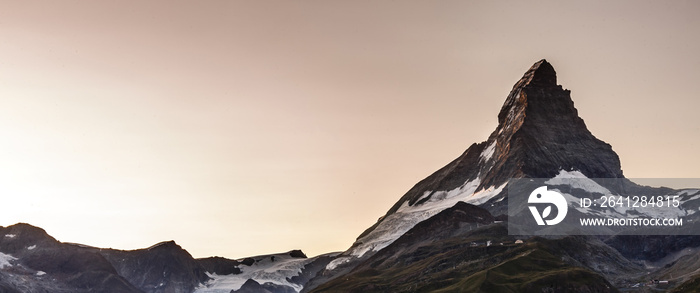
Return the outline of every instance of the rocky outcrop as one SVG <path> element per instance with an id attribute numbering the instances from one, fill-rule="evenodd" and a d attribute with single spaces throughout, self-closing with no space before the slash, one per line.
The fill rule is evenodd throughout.
<path id="1" fill-rule="evenodd" d="M 271 283 L 267 283 L 261 284 L 254 280 L 248 279 L 241 287 L 240 289 L 236 290 L 232 290 L 231 293 L 297 293 L 293 288 L 278 285 Z"/>
<path id="2" fill-rule="evenodd" d="M 99 253 L 107 259 L 113 265 L 117 272 L 135 286 L 144 292 L 155 293 L 190 293 L 200 284 L 210 279 L 206 274 L 204 269 L 192 256 L 173 241 L 167 241 L 155 245 L 149 248 L 129 251 L 106 249 L 100 249 Z"/>
<path id="3" fill-rule="evenodd" d="M 304 252 L 300 250 L 293 250 L 289 252 L 290 257 L 297 258 L 308 258 Z"/>
<path id="4" fill-rule="evenodd" d="M 108 260 L 92 248 L 71 244 L 62 243 L 47 234 L 43 229 L 21 223 L 4 228 L 0 226 L 0 253 L 11 260 L 7 265 L 0 268 L 0 292 L 11 292 L 15 290 L 21 292 L 94 292 L 134 293 L 142 291 L 132 285 L 118 273 Z"/>
<path id="5" fill-rule="evenodd" d="M 237 267 L 242 263 L 237 261 L 221 257 L 210 257 L 195 260 L 208 272 L 213 273 L 220 275 L 239 274 L 241 273 L 241 269 Z"/>

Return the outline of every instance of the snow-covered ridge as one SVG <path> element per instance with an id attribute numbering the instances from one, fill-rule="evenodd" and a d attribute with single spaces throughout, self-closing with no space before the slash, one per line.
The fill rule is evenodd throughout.
<path id="1" fill-rule="evenodd" d="M 410 205 L 407 201 L 394 213 L 388 216 L 382 220 L 377 227 L 368 234 L 357 241 L 356 245 L 349 250 L 342 256 L 336 259 L 327 265 L 326 269 L 332 270 L 338 266 L 355 258 L 361 257 L 370 251 L 377 251 L 382 249 L 389 245 L 417 224 L 462 201 L 470 204 L 479 205 L 484 203 L 500 193 L 507 184 L 504 184 L 498 187 L 492 187 L 475 192 L 480 183 L 480 179 L 478 179 L 466 182 L 461 186 L 455 189 L 447 191 L 426 191 L 422 197 L 416 202 L 418 202 L 430 195 L 429 199 L 421 204 Z"/>
<path id="2" fill-rule="evenodd" d="M 252 279 L 261 284 L 270 283 L 291 287 L 298 292 L 302 290 L 303 286 L 288 281 L 288 279 L 299 275 L 304 267 L 315 259 L 313 258 L 295 258 L 286 253 L 260 257 L 255 257 L 256 261 L 253 265 L 247 266 L 242 264 L 237 267 L 241 269 L 241 274 L 220 275 L 207 273 L 212 280 L 200 285 L 195 291 L 195 293 L 228 293 L 232 290 L 238 290 L 248 279 Z"/>

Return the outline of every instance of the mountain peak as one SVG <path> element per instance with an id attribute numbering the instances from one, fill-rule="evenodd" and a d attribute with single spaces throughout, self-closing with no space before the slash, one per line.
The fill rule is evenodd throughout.
<path id="1" fill-rule="evenodd" d="M 525 76 L 529 78 L 531 83 L 535 83 L 547 85 L 556 86 L 557 82 L 556 72 L 551 64 L 544 59 L 542 59 L 534 64 L 526 73 Z"/>
<path id="2" fill-rule="evenodd" d="M 558 89 L 562 91 L 561 86 L 557 86 L 557 79 L 556 72 L 551 64 L 544 59 L 534 63 L 518 82 L 516 82 L 501 109 L 498 116 L 499 128 L 503 126 L 502 124 L 508 123 L 513 124 L 512 117 L 516 114 L 525 114 L 523 113 L 517 113 L 524 111 L 532 98 L 535 98 L 540 95 L 526 95 L 525 88 L 535 88 L 540 89 L 540 92 L 552 92 Z M 550 99 L 547 104 L 556 103 L 566 103 L 563 108 L 573 109 L 573 116 L 578 117 L 577 113 L 570 98 L 567 95 L 558 101 Z M 562 90 L 564 91 L 568 93 L 568 90 Z"/>
<path id="3" fill-rule="evenodd" d="M 509 178 L 528 177 L 548 178 L 555 176 L 561 170 L 578 170 L 590 178 L 619 178 L 623 177 L 619 159 L 610 145 L 596 138 L 589 130 L 575 107 L 569 91 L 556 84 L 556 72 L 551 64 L 543 59 L 534 64 L 513 87 L 498 115 L 499 124 L 486 143 L 495 145 L 496 159 L 492 162 L 484 162 L 482 169 L 482 183 L 484 187 L 503 184 Z"/>
<path id="4" fill-rule="evenodd" d="M 173 240 L 169 240 L 171 241 L 163 241 L 153 245 L 147 248 L 146 250 L 162 249 L 163 250 L 182 250 L 182 248 Z"/>
<path id="5" fill-rule="evenodd" d="M 389 243 L 387 233 L 399 234 L 411 227 L 411 222 L 402 221 L 400 217 L 415 210 L 415 219 L 425 216 L 425 210 L 437 211 L 451 205 L 453 201 L 462 201 L 483 207 L 495 215 L 506 214 L 507 206 L 504 198 L 508 195 L 503 189 L 511 178 L 551 178 L 563 171 L 577 170 L 589 178 L 623 178 L 619 158 L 610 145 L 594 137 L 579 116 L 569 91 L 557 84 L 556 72 L 550 63 L 543 59 L 533 65 L 514 86 L 505 101 L 498 115 L 499 124 L 485 142 L 471 145 L 462 155 L 418 183 L 412 188 L 374 225 L 362 233 L 350 251 L 359 255 L 371 249 L 376 250 Z"/>

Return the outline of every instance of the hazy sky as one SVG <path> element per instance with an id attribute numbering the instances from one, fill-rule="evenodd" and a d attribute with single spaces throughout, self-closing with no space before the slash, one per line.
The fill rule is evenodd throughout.
<path id="1" fill-rule="evenodd" d="M 483 141 L 496 126 L 498 112 L 511 87 L 533 63 L 545 57 L 557 70 L 560 84 L 569 89 L 579 113 L 595 136 L 611 144 L 620 157 L 626 177 L 700 177 L 700 135 L 698 82 L 700 78 L 700 1 L 478 1 L 250 1 L 0 1 L 0 226 L 24 221 L 41 227 L 61 241 L 125 249 L 141 248 L 172 238 L 196 257 L 218 255 L 233 258 L 302 248 L 308 255 L 344 250 L 414 184 L 461 154 L 471 143 Z"/>

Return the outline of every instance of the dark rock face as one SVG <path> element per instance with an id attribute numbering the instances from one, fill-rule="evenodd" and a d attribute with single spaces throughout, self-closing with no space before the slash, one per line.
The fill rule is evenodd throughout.
<path id="1" fill-rule="evenodd" d="M 241 264 L 243 264 L 247 266 L 251 266 L 255 263 L 255 259 L 248 257 L 249 258 L 244 258 L 241 262 Z"/>
<path id="2" fill-rule="evenodd" d="M 206 274 L 204 269 L 192 256 L 173 241 L 158 243 L 150 248 L 130 251 L 126 251 L 106 249 L 100 249 L 99 252 L 113 265 L 117 272 L 135 286 L 145 292 L 158 293 L 190 293 L 201 283 L 205 282 L 210 279 Z"/>
<path id="3" fill-rule="evenodd" d="M 221 257 L 210 257 L 196 260 L 206 271 L 220 275 L 238 274 L 242 273 L 239 267 L 238 269 L 239 262 L 235 260 L 228 259 Z"/>
<path id="4" fill-rule="evenodd" d="M 441 212 L 425 221 L 419 223 L 382 251 L 368 260 L 372 265 L 373 268 L 389 268 L 399 264 L 405 264 L 414 262 L 425 257 L 426 249 L 438 242 L 445 239 L 462 235 L 477 235 L 472 232 L 483 226 L 494 223 L 494 218 L 486 209 L 459 201 L 456 205 Z M 485 246 L 488 239 L 482 238 L 478 242 L 481 246 Z M 471 241 L 464 241 L 459 245 L 472 246 Z M 442 249 L 428 249 L 434 252 Z"/>
<path id="5" fill-rule="evenodd" d="M 6 278 L 2 277 L 2 274 L 0 274 L 0 292 L 5 293 L 23 293 L 7 284 L 2 284 L 2 280 Z"/>
<path id="6" fill-rule="evenodd" d="M 268 283 L 260 284 L 254 280 L 248 279 L 241 287 L 239 290 L 232 290 L 231 293 L 292 293 L 297 293 L 294 289 L 284 286 L 280 286 L 272 283 Z"/>
<path id="7" fill-rule="evenodd" d="M 41 245 L 54 246 L 60 243 L 49 235 L 43 229 L 23 223 L 19 223 L 5 228 L 0 227 L 0 251 L 7 253 L 13 254 L 24 251 L 28 247 L 35 245 L 39 246 Z"/>
<path id="8" fill-rule="evenodd" d="M 59 242 L 50 236 L 42 229 L 26 224 L 17 224 L 6 228 L 0 227 L 0 252 L 11 256 L 15 259 L 10 267 L 0 268 L 0 292 L 113 292 L 128 293 L 143 292 L 132 285 L 117 272 L 107 260 L 93 249 Z"/>
<path id="9" fill-rule="evenodd" d="M 610 145 L 594 137 L 579 116 L 570 95 L 570 91 L 562 89 L 557 83 L 556 73 L 553 67 L 544 59 L 535 63 L 513 87 L 498 115 L 499 124 L 496 129 L 485 142 L 471 145 L 461 156 L 415 185 L 388 211 L 385 217 L 396 212 L 404 202 L 414 205 L 427 201 L 431 196 L 423 197 L 425 191 L 445 191 L 454 189 L 471 180 L 480 179 L 480 184 L 477 190 L 504 184 L 511 178 L 551 178 L 558 174 L 560 170 L 578 170 L 590 178 L 623 178 L 619 158 Z M 485 205 L 495 215 L 504 214 L 504 200 L 493 207 Z M 357 237 L 361 238 L 373 230 L 379 222 Z"/>
<path id="10" fill-rule="evenodd" d="M 11 292 L 15 290 L 22 292 L 110 292 L 131 293 L 140 292 L 166 293 L 192 292 L 196 286 L 208 280 L 203 267 L 192 258 L 190 254 L 173 242 L 164 242 L 147 249 L 128 251 L 96 248 L 74 244 L 61 243 L 50 236 L 42 229 L 26 224 L 17 224 L 6 228 L 0 227 L 0 252 L 14 258 L 12 266 L 0 269 L 0 292 Z"/>
<path id="11" fill-rule="evenodd" d="M 462 202 L 459 202 L 454 206 L 443 211 L 425 221 L 419 223 L 397 240 L 395 245 L 400 245 L 403 243 L 410 244 L 414 244 L 420 241 L 426 241 L 426 244 L 435 239 L 442 239 L 456 235 L 466 231 L 470 231 L 481 226 L 494 223 L 495 219 L 488 211 L 477 206 Z"/>
<path id="12" fill-rule="evenodd" d="M 289 254 L 290 256 L 296 258 L 309 258 L 300 250 L 293 250 L 289 252 Z"/>
<path id="13" fill-rule="evenodd" d="M 242 293 L 252 293 L 256 292 L 265 293 L 271 293 L 271 291 L 267 290 L 260 284 L 254 280 L 250 279 L 248 279 L 241 287 L 239 290 L 232 290 L 231 293 L 235 292 Z"/>
<path id="14" fill-rule="evenodd" d="M 533 65 L 512 90 L 498 115 L 499 125 L 488 141 L 496 141 L 495 158 L 491 172 L 481 180 L 484 186 L 499 185 L 509 178 L 531 177 L 540 178 L 551 178 L 561 170 L 578 170 L 590 178 L 623 178 L 619 158 L 610 145 L 594 137 L 587 128 L 584 122 L 578 115 L 569 91 L 556 84 L 556 74 L 552 66 L 544 59 Z"/>
<path id="15" fill-rule="evenodd" d="M 325 269 L 326 266 L 333 260 L 334 260 L 337 253 L 328 254 L 317 256 L 312 262 L 308 264 L 302 269 L 300 274 L 296 276 L 289 278 L 290 282 L 304 286 L 304 289 L 309 285 L 309 281 L 316 277 L 318 273 Z M 307 292 L 304 290 L 302 290 L 302 292 Z"/>

